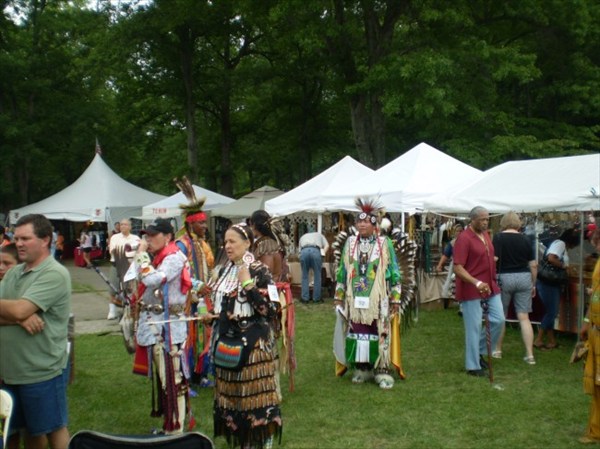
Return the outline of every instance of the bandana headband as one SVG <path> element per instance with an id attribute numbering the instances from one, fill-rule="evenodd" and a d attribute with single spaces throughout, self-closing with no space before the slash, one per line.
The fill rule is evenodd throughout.
<path id="1" fill-rule="evenodd" d="M 192 223 L 198 221 L 205 221 L 207 217 L 206 213 L 204 212 L 198 212 L 193 214 L 189 215 L 185 218 L 185 222 L 188 223 Z"/>

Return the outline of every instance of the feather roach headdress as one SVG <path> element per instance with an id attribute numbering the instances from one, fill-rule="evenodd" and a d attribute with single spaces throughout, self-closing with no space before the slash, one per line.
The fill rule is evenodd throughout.
<path id="1" fill-rule="evenodd" d="M 195 221 L 206 220 L 206 213 L 201 210 L 206 200 L 206 197 L 197 198 L 194 191 L 193 186 L 187 177 L 183 176 L 181 179 L 175 178 L 174 181 L 176 185 L 188 200 L 188 204 L 180 204 L 179 206 L 186 218 L 185 217 L 186 222 L 190 223 Z"/>
<path id="2" fill-rule="evenodd" d="M 357 197 L 355 200 L 355 204 L 360 211 L 357 217 L 358 220 L 364 220 L 369 219 L 372 224 L 377 225 L 379 217 L 383 215 L 384 211 L 383 206 L 379 203 L 379 198 L 373 199 L 363 198 Z"/>

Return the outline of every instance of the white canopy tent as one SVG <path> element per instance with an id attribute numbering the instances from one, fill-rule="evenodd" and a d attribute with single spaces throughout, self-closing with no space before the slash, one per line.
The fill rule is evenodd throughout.
<path id="1" fill-rule="evenodd" d="M 421 143 L 384 166 L 368 175 L 349 184 L 346 189 L 346 203 L 351 209 L 355 209 L 353 205 L 355 196 L 379 196 L 381 203 L 388 212 L 409 212 L 422 210 L 426 199 L 438 193 L 478 178 L 482 172 L 436 149 L 425 143 Z"/>
<path id="2" fill-rule="evenodd" d="M 141 220 L 152 220 L 159 217 L 163 218 L 178 217 L 182 212 L 179 205 L 189 202 L 181 191 L 171 196 L 143 207 Z M 205 197 L 206 199 L 202 210 L 209 211 L 226 205 L 235 201 L 234 199 L 193 184 L 194 191 L 197 198 Z"/>
<path id="3" fill-rule="evenodd" d="M 350 184 L 356 180 L 373 173 L 373 170 L 358 162 L 348 155 L 338 162 L 319 174 L 290 191 L 266 202 L 265 207 L 267 212 L 274 216 L 282 216 L 300 212 L 316 213 L 321 214 L 328 211 L 353 210 L 353 200 L 349 201 L 345 192 Z"/>
<path id="4" fill-rule="evenodd" d="M 500 213 L 512 210 L 520 212 L 572 211 L 600 210 L 600 154 L 506 162 L 488 170 L 478 179 L 456 190 L 436 195 L 425 201 L 425 208 L 430 211 L 456 213 L 467 212 L 477 205 L 485 207 L 492 212 Z"/>
<path id="5" fill-rule="evenodd" d="M 227 218 L 246 218 L 251 216 L 254 211 L 264 208 L 267 201 L 284 193 L 283 191 L 270 186 L 264 186 L 244 196 L 235 201 L 211 211 L 212 216 L 219 216 Z"/>
<path id="6" fill-rule="evenodd" d="M 14 225 L 21 216 L 32 213 L 39 213 L 53 220 L 65 220 L 77 222 L 91 221 L 98 222 L 118 221 L 123 218 L 140 216 L 144 205 L 163 199 L 163 196 L 135 186 L 117 175 L 103 160 L 100 154 L 96 154 L 93 160 L 84 172 L 74 183 L 57 193 L 41 201 L 10 211 L 10 223 Z"/>

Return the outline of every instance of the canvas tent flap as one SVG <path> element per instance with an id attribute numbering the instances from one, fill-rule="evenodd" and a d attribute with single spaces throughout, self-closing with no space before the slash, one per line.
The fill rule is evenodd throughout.
<path id="1" fill-rule="evenodd" d="M 425 143 L 421 143 L 410 150 L 369 175 L 353 183 L 347 193 L 351 196 L 366 196 L 379 197 L 381 203 L 388 212 L 406 212 L 424 209 L 425 200 L 434 195 L 481 176 L 481 171 L 462 162 Z"/>
<path id="2" fill-rule="evenodd" d="M 152 220 L 159 217 L 163 218 L 178 217 L 182 212 L 179 205 L 187 203 L 188 201 L 182 191 L 178 193 L 143 207 L 141 219 L 146 220 Z M 235 201 L 234 199 L 193 184 L 193 188 L 197 198 L 205 197 L 206 199 L 202 210 L 209 211 L 226 205 Z"/>
<path id="3" fill-rule="evenodd" d="M 270 186 L 263 186 L 231 203 L 211 211 L 213 216 L 219 216 L 227 218 L 243 218 L 250 217 L 253 212 L 260 209 L 264 209 L 265 205 L 265 202 L 284 193 L 283 191 Z"/>
<path id="4" fill-rule="evenodd" d="M 350 183 L 374 172 L 370 169 L 349 156 L 345 156 L 338 162 L 316 176 L 286 193 L 266 202 L 265 207 L 267 212 L 274 216 L 283 216 L 299 212 L 322 213 L 329 211 L 349 210 L 353 209 L 353 200 L 346 195 L 346 191 Z"/>
<path id="5" fill-rule="evenodd" d="M 19 217 L 32 213 L 42 214 L 51 220 L 86 221 L 104 222 L 109 220 L 114 221 L 129 217 L 140 215 L 143 206 L 161 199 L 165 197 L 136 186 L 120 177 L 106 164 L 100 155 L 96 154 L 93 160 L 84 172 L 74 183 L 55 194 L 41 201 L 10 211 L 10 223 L 15 224 Z"/>
<path id="6" fill-rule="evenodd" d="M 426 209 L 435 212 L 460 213 L 469 211 L 474 207 L 480 205 L 492 212 L 503 213 L 511 210 L 519 212 L 574 211 L 600 210 L 600 153 L 591 155 L 574 156 L 506 162 L 490 169 L 483 174 L 481 178 L 456 191 L 433 196 L 426 203 Z"/>

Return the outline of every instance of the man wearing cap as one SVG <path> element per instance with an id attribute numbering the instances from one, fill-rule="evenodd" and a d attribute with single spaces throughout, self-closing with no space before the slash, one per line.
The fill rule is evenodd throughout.
<path id="1" fill-rule="evenodd" d="M 129 219 L 124 219 L 119 222 L 120 232 L 112 235 L 109 241 L 109 249 L 111 266 L 109 278 L 111 282 L 111 286 L 116 288 L 119 292 L 116 292 L 111 288 L 109 292 L 110 296 L 109 310 L 107 320 L 118 319 L 117 306 L 122 306 L 121 300 L 117 298 L 117 293 L 122 291 L 129 286 L 125 284 L 123 280 L 135 254 L 135 250 L 138 246 L 140 242 L 140 238 L 136 235 L 131 233 L 131 223 Z"/>
<path id="2" fill-rule="evenodd" d="M 148 360 L 153 360 L 147 365 L 154 368 L 154 373 L 146 372 L 157 382 L 159 398 L 153 398 L 153 404 L 159 404 L 158 408 L 152 410 L 152 416 L 164 416 L 163 430 L 165 434 L 182 433 L 187 412 L 191 414 L 188 405 L 188 372 L 186 359 L 181 349 L 187 337 L 187 321 L 178 319 L 185 318 L 185 306 L 187 293 L 191 287 L 191 281 L 187 259 L 174 242 L 174 230 L 168 219 L 158 218 L 145 229 L 146 238 L 141 241 L 135 257 L 135 261 L 139 271 L 138 307 L 139 313 L 136 337 L 138 346 L 138 352 L 144 352 Z M 149 254 L 153 255 L 152 261 Z"/>
<path id="3" fill-rule="evenodd" d="M 313 302 L 316 303 L 322 302 L 321 295 L 322 286 L 321 282 L 322 254 L 325 254 L 329 246 L 326 238 L 320 232 L 309 232 L 301 236 L 299 241 L 300 253 L 300 261 L 302 273 L 301 292 L 301 302 L 308 303 L 310 298 L 309 289 L 309 276 L 310 270 L 312 270 L 314 283 L 313 290 Z"/>
<path id="4" fill-rule="evenodd" d="M 337 344 L 333 345 L 338 365 L 337 375 L 343 375 L 348 367 L 354 368 L 352 383 L 362 383 L 372 379 L 383 389 L 393 388 L 392 366 L 403 377 L 400 365 L 399 345 L 392 346 L 392 338 L 399 338 L 399 326 L 397 318 L 392 320 L 399 309 L 401 289 L 401 276 L 392 242 L 388 237 L 378 235 L 377 226 L 377 215 L 382 208 L 372 201 L 357 199 L 356 203 L 360 211 L 357 218 L 358 235 L 349 236 L 344 246 L 337 275 L 337 282 L 334 302 L 340 315 L 346 320 L 347 330 L 342 350 L 338 351 Z"/>

